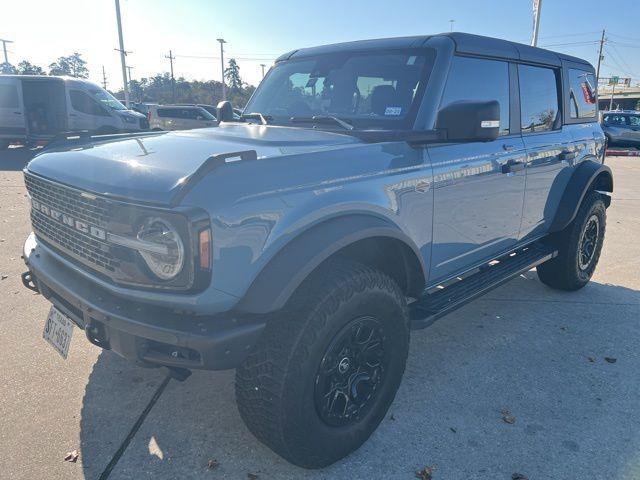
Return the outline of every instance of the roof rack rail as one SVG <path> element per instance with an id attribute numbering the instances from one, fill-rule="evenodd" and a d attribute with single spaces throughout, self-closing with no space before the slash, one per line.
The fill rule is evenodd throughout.
<path id="1" fill-rule="evenodd" d="M 228 163 L 233 163 L 241 161 L 254 161 L 258 159 L 256 150 L 243 150 L 245 151 L 228 152 L 211 155 L 190 175 L 179 180 L 180 189 L 170 201 L 170 205 L 173 207 L 177 206 L 184 198 L 189 191 L 205 176 L 210 172 L 218 167 Z"/>
<path id="2" fill-rule="evenodd" d="M 150 131 L 123 133 L 102 135 L 93 135 L 87 130 L 77 131 L 65 132 L 58 134 L 49 141 L 43 150 L 55 147 L 57 148 L 66 146 L 73 147 L 87 144 L 93 142 L 98 142 L 140 137 L 149 136 L 154 136 L 166 133 L 166 131 Z"/>

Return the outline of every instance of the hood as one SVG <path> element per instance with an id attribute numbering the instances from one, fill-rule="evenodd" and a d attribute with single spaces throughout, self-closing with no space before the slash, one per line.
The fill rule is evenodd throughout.
<path id="1" fill-rule="evenodd" d="M 168 204 L 183 186 L 185 177 L 190 177 L 211 155 L 255 149 L 258 159 L 322 150 L 362 142 L 351 136 L 317 130 L 274 126 L 234 124 L 222 124 L 215 128 L 176 132 L 80 144 L 75 149 L 72 142 L 46 151 L 35 157 L 27 166 L 28 171 L 58 182 L 97 194 L 155 204 Z"/>

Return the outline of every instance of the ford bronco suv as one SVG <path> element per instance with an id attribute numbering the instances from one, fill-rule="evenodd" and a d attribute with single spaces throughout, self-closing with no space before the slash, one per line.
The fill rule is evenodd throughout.
<path id="1" fill-rule="evenodd" d="M 165 367 L 174 377 L 185 378 L 192 369 L 236 369 L 236 399 L 241 416 L 255 436 L 288 461 L 309 468 L 326 466 L 355 450 L 373 433 L 392 403 L 405 369 L 411 329 L 419 329 L 534 266 L 541 281 L 553 289 L 576 290 L 588 283 L 600 256 L 613 184 L 611 171 L 604 163 L 604 135 L 598 123 L 593 66 L 580 59 L 503 40 L 455 33 L 441 35 L 362 41 L 292 51 L 279 58 L 246 106 L 242 118 L 234 121 L 230 103 L 218 105 L 219 127 L 196 131 L 125 134 L 100 137 L 78 136 L 57 141 L 30 162 L 23 173 L 31 200 L 32 233 L 25 242 L 23 283 L 53 303 L 43 336 L 65 356 L 74 329 L 83 330 L 88 341 L 144 366 Z"/>

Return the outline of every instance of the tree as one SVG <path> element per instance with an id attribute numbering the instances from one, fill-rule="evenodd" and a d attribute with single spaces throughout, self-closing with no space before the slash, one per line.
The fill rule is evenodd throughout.
<path id="1" fill-rule="evenodd" d="M 13 74 L 17 73 L 15 68 L 12 64 L 7 62 L 4 62 L 0 64 L 0 74 Z"/>
<path id="2" fill-rule="evenodd" d="M 86 65 L 86 61 L 82 58 L 80 53 L 74 52 L 72 55 L 59 57 L 57 61 L 49 65 L 50 70 L 49 75 L 62 75 L 80 78 L 87 78 L 89 73 Z"/>
<path id="3" fill-rule="evenodd" d="M 240 75 L 240 68 L 234 58 L 230 58 L 228 62 L 228 67 L 224 70 L 224 75 L 232 92 L 238 92 L 242 90 L 243 84 Z"/>
<path id="4" fill-rule="evenodd" d="M 18 65 L 17 69 L 17 73 L 21 75 L 45 75 L 45 71 L 40 67 L 31 63 L 26 60 L 22 60 Z"/>

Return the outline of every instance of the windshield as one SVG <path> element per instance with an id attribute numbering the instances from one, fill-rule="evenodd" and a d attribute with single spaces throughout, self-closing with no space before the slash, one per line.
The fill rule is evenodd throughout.
<path id="1" fill-rule="evenodd" d="M 93 89 L 89 91 L 93 95 L 94 99 L 98 100 L 102 104 L 114 110 L 126 110 L 125 106 L 113 96 L 105 90 Z"/>
<path id="2" fill-rule="evenodd" d="M 431 49 L 405 49 L 379 52 L 343 52 L 326 54 L 278 63 L 269 73 L 244 109 L 245 113 L 260 113 L 270 119 L 270 123 L 301 125 L 294 120 L 307 119 L 316 116 L 333 116 L 348 122 L 358 129 L 394 129 L 411 128 L 435 54 Z M 340 129 L 336 124 L 322 122 L 322 128 Z"/>

